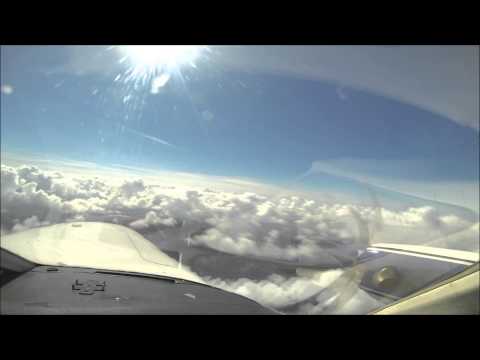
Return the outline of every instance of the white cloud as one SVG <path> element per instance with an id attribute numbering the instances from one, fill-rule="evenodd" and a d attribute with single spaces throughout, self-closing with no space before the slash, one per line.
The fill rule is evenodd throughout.
<path id="1" fill-rule="evenodd" d="M 288 278 L 275 274 L 270 276 L 266 279 L 257 281 L 246 278 L 230 280 L 203 278 L 208 284 L 252 299 L 262 304 L 281 311 L 285 313 L 296 314 L 365 314 L 383 305 L 382 303 L 372 297 L 358 286 L 358 282 L 347 271 L 337 270 L 316 272 L 312 278 L 304 277 L 292 277 Z"/>
<path id="2" fill-rule="evenodd" d="M 23 167 L 18 169 L 6 167 L 2 165 L 1 174 L 1 194 L 2 224 L 8 224 L 13 225 L 13 223 L 24 220 L 35 215 L 41 221 L 47 221 L 54 222 L 62 220 L 64 211 L 66 211 L 65 204 L 61 198 L 52 193 L 48 193 L 35 182 L 21 176 L 21 174 L 31 175 L 27 168 Z"/>
<path id="3" fill-rule="evenodd" d="M 266 187 L 249 181 L 224 178 L 215 182 L 212 178 L 201 181 L 197 175 L 184 176 L 171 174 L 167 176 L 144 175 L 140 178 L 125 171 L 118 172 L 80 170 L 74 167 L 45 169 L 31 165 L 6 166 L 1 164 L 1 234 L 15 232 L 34 227 L 74 220 L 103 221 L 123 224 L 143 233 L 180 229 L 195 229 L 190 234 L 190 243 L 236 255 L 246 255 L 275 259 L 307 261 L 322 259 L 325 253 L 336 249 L 340 251 L 348 250 L 348 243 L 366 244 L 373 236 L 375 242 L 398 242 L 426 244 L 471 250 L 471 243 L 478 239 L 478 224 L 452 213 L 443 213 L 431 206 L 412 207 L 401 210 L 381 208 L 382 224 L 377 226 L 378 207 L 355 204 L 331 204 L 287 193 L 278 196 L 275 191 L 260 191 Z M 328 310 L 328 302 L 336 303 L 335 296 L 342 296 L 340 312 L 363 312 L 376 306 L 367 294 L 363 293 L 354 282 L 336 282 L 345 271 L 333 270 L 315 274 L 309 277 L 301 276 L 270 275 L 262 280 L 206 278 L 207 283 L 246 296 L 273 308 L 295 307 L 288 311 L 303 313 L 321 313 Z M 367 233 L 362 232 L 360 224 L 367 224 Z M 321 290 L 329 288 L 328 300 Z"/>
<path id="4" fill-rule="evenodd" d="M 154 211 L 150 211 L 146 213 L 144 218 L 135 221 L 129 224 L 130 227 L 137 230 L 142 230 L 147 229 L 152 227 L 163 226 L 169 227 L 174 226 L 177 224 L 174 218 L 168 217 L 161 217 Z"/>
<path id="5" fill-rule="evenodd" d="M 13 86 L 6 84 L 2 85 L 1 85 L 0 89 L 2 94 L 8 95 L 12 94 L 14 91 L 14 90 Z"/>
<path id="6" fill-rule="evenodd" d="M 49 221 L 44 221 L 42 222 L 38 220 L 37 216 L 33 216 L 26 219 L 21 223 L 18 223 L 13 226 L 12 231 L 12 232 L 16 232 L 42 226 L 49 225 Z"/>
<path id="7" fill-rule="evenodd" d="M 1 174 L 2 228 L 10 232 L 16 224 L 34 224 L 24 221 L 35 216 L 38 222 L 56 223 L 76 218 L 91 220 L 117 222 L 145 232 L 163 228 L 194 224 L 195 231 L 190 234 L 189 240 L 191 245 L 198 245 L 237 255 L 249 255 L 295 261 L 314 261 L 336 249 L 350 249 L 349 245 L 365 246 L 374 234 L 375 241 L 424 242 L 454 233 L 471 226 L 472 222 L 456 214 L 445 214 L 430 206 L 411 207 L 403 210 L 380 209 L 382 226 L 377 226 L 379 208 L 372 206 L 350 204 L 330 204 L 290 194 L 279 196 L 269 192 L 231 191 L 221 189 L 224 183 L 208 182 L 209 187 L 196 187 L 183 183 L 180 177 L 172 176 L 170 186 L 153 176 L 145 176 L 140 179 L 134 176 L 126 177 L 122 180 L 111 176 L 96 176 L 103 173 L 47 171 L 35 166 L 20 166 L 14 167 L 2 165 Z"/>
<path id="8" fill-rule="evenodd" d="M 228 291 L 233 292 L 252 299 L 262 304 L 275 308 L 280 308 L 299 303 L 313 296 L 331 284 L 342 274 L 342 270 L 333 270 L 322 273 L 314 282 L 306 278 L 298 277 L 286 278 L 275 274 L 270 276 L 266 280 L 255 281 L 245 278 L 232 281 L 218 279 L 204 278 L 210 285 L 218 287 Z"/>

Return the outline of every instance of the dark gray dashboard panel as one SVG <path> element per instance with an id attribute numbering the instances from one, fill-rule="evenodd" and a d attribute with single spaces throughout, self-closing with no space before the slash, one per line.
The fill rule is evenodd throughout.
<path id="1" fill-rule="evenodd" d="M 39 267 L 20 276 L 2 287 L 0 297 L 1 305 L 0 310 L 2 314 L 260 314 L 274 314 L 276 313 L 247 298 L 204 285 L 189 283 L 177 283 L 168 279 L 160 279 L 137 276 L 99 273 L 86 269 Z"/>

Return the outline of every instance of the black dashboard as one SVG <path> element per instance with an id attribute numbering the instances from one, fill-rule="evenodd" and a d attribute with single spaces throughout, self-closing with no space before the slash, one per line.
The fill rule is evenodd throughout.
<path id="1" fill-rule="evenodd" d="M 277 314 L 277 312 L 264 307 L 250 299 L 209 286 L 191 282 L 178 281 L 174 279 L 146 276 L 139 274 L 123 273 L 81 268 L 45 266 L 37 266 L 2 250 L 2 272 L 0 276 L 2 282 L 0 297 L 0 314 L 243 314 L 262 315 Z"/>

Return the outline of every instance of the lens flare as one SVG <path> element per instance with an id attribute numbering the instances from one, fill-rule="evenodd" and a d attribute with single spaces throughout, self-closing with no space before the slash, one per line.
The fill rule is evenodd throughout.
<path id="1" fill-rule="evenodd" d="M 186 66 L 195 67 L 195 61 L 201 56 L 204 51 L 208 50 L 208 46 L 178 45 L 129 45 L 125 46 L 117 46 L 123 56 L 119 62 L 123 63 L 127 62 L 128 68 L 124 75 L 125 82 L 130 81 L 139 82 L 143 85 L 151 84 L 156 78 L 161 77 L 162 81 L 156 81 L 155 87 L 158 91 L 158 84 L 165 85 L 172 75 L 180 73 L 180 68 Z M 167 80 L 162 84 L 165 79 Z"/>

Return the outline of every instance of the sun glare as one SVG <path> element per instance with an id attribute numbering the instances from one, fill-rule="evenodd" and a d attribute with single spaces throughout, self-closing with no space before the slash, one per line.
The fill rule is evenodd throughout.
<path id="1" fill-rule="evenodd" d="M 120 61 L 122 63 L 127 62 L 128 68 L 126 75 L 126 80 L 142 81 L 143 83 L 153 81 L 158 77 L 163 75 L 163 79 L 168 79 L 173 73 L 178 73 L 181 67 L 186 66 L 195 67 L 195 62 L 207 48 L 206 46 L 182 45 L 128 45 L 117 47 L 123 55 Z"/>
<path id="2" fill-rule="evenodd" d="M 202 50 L 203 46 L 161 45 L 163 46 L 152 45 L 140 46 L 130 45 L 128 46 L 122 46 L 121 49 L 130 59 L 136 66 L 153 67 L 167 67 L 178 66 L 186 64 L 192 64 L 198 57 Z"/>

